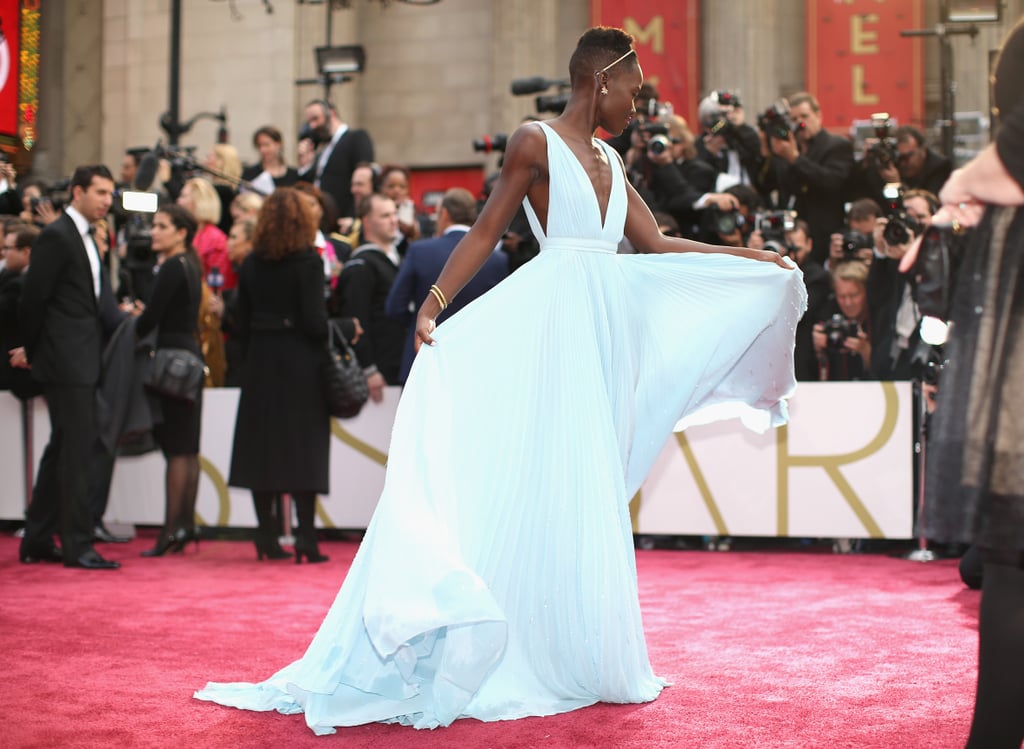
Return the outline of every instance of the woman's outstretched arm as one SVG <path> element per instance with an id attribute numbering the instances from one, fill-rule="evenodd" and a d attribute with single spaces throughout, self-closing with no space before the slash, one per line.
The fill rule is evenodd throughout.
<path id="1" fill-rule="evenodd" d="M 772 262 L 790 270 L 792 266 L 777 253 L 772 251 L 711 245 L 691 240 L 666 236 L 662 234 L 652 213 L 637 191 L 626 181 L 627 201 L 627 214 L 624 233 L 639 253 L 665 253 L 696 252 L 729 254 L 761 261 Z"/>
<path id="2" fill-rule="evenodd" d="M 514 215 L 531 185 L 537 180 L 546 164 L 546 139 L 539 127 L 527 125 L 517 129 L 509 139 L 500 176 L 478 219 L 452 252 L 436 282 L 444 296 L 450 302 L 475 274 L 491 254 Z M 431 335 L 435 319 L 441 310 L 440 303 L 430 293 L 418 311 L 416 326 L 416 350 L 423 343 L 433 344 Z"/>

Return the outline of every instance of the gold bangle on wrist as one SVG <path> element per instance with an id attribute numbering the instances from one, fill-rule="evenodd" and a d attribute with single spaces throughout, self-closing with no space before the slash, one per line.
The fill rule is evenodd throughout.
<path id="1" fill-rule="evenodd" d="M 436 284 L 429 287 L 429 292 L 433 295 L 440 305 L 442 311 L 448 306 L 448 302 L 440 288 Z"/>

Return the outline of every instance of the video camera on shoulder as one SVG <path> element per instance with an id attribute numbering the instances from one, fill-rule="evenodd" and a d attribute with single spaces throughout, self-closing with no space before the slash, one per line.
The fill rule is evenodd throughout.
<path id="1" fill-rule="evenodd" d="M 784 98 L 779 98 L 768 109 L 758 116 L 758 127 L 768 137 L 786 141 L 791 134 L 795 134 L 800 127 L 791 120 L 789 102 Z"/>
<path id="2" fill-rule="evenodd" d="M 834 351 L 840 351 L 844 349 L 846 338 L 856 337 L 860 331 L 858 323 L 854 320 L 847 318 L 840 313 L 835 313 L 824 323 L 824 331 L 826 338 L 826 344 L 828 349 Z"/>
<path id="3" fill-rule="evenodd" d="M 755 213 L 755 228 L 763 237 L 766 249 L 774 251 L 783 256 L 788 256 L 794 249 L 787 239 L 787 234 L 796 228 L 797 212 L 790 210 L 774 210 Z"/>

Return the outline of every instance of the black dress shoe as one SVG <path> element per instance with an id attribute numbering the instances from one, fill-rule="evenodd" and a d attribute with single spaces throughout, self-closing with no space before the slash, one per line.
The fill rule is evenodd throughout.
<path id="1" fill-rule="evenodd" d="M 94 529 L 94 541 L 109 543 L 127 543 L 131 541 L 132 537 L 114 535 L 103 523 L 98 523 Z"/>
<path id="2" fill-rule="evenodd" d="M 104 559 L 103 557 L 94 550 L 90 549 L 81 555 L 73 562 L 64 562 L 65 567 L 89 569 L 117 569 L 121 566 L 119 562 Z"/>
<path id="3" fill-rule="evenodd" d="M 27 546 L 23 543 L 20 547 L 19 552 L 19 559 L 21 563 L 28 564 L 33 564 L 41 562 L 59 563 L 63 563 L 63 556 L 60 547 L 51 542 L 49 547 L 33 547 Z"/>

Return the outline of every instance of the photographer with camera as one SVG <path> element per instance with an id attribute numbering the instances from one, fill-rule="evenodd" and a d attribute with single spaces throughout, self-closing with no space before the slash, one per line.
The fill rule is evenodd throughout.
<path id="1" fill-rule="evenodd" d="M 812 334 L 815 323 L 825 317 L 824 313 L 831 296 L 831 277 L 821 264 L 812 258 L 812 243 L 807 222 L 794 218 L 791 228 L 785 230 L 784 241 L 781 246 L 787 256 L 793 260 L 802 271 L 804 284 L 807 291 L 807 311 L 797 325 L 795 337 L 794 368 L 797 381 L 817 381 L 820 376 L 817 353 L 814 347 Z M 757 223 L 759 228 L 755 231 L 765 238 L 765 248 L 775 249 L 777 245 L 773 234 L 764 227 L 765 219 L 759 217 Z M 764 216 L 769 217 L 778 212 L 772 212 Z"/>
<path id="2" fill-rule="evenodd" d="M 697 145 L 698 157 L 714 169 L 717 174 L 726 175 L 729 183 L 726 187 L 736 184 L 753 185 L 763 163 L 760 140 L 757 131 L 745 122 L 745 114 L 738 96 L 731 91 L 720 90 L 712 92 L 698 104 L 698 117 L 704 134 Z"/>
<path id="3" fill-rule="evenodd" d="M 949 177 L 952 170 L 950 159 L 926 146 L 924 134 L 917 128 L 909 125 L 905 125 L 898 128 L 893 132 L 890 146 L 882 151 L 883 157 L 869 159 L 881 184 L 899 182 L 907 189 L 924 189 L 936 196 Z"/>
<path id="4" fill-rule="evenodd" d="M 764 206 L 760 196 L 750 185 L 733 185 L 722 194 L 734 199 L 736 204 L 726 207 L 715 204 L 711 205 L 704 212 L 702 227 L 703 241 L 712 245 L 736 247 L 749 247 L 753 249 L 765 249 L 763 240 L 759 241 L 754 236 L 754 223 L 756 214 Z"/>
<path id="5" fill-rule="evenodd" d="M 871 268 L 868 284 L 868 298 L 873 320 L 872 339 L 876 342 L 871 366 L 873 375 L 879 380 L 908 380 L 919 375 L 926 362 L 926 351 L 920 351 L 919 325 L 921 317 L 913 300 L 910 279 L 898 269 L 900 261 L 913 242 L 925 232 L 938 208 L 938 200 L 933 194 L 922 190 L 901 191 L 897 185 L 888 185 L 887 190 L 892 189 L 887 198 L 886 216 L 879 220 L 876 232 L 876 256 Z"/>
<path id="6" fill-rule="evenodd" d="M 846 260 L 857 259 L 869 266 L 877 255 L 875 248 L 878 240 L 880 221 L 883 213 L 881 208 L 873 199 L 863 198 L 851 203 L 844 225 L 840 230 L 830 235 L 828 257 L 825 267 L 829 269 Z"/>
<path id="7" fill-rule="evenodd" d="M 728 212 L 739 210 L 740 204 L 735 195 L 715 192 L 716 172 L 707 164 L 698 158 L 693 134 L 688 128 L 684 119 L 674 114 L 666 117 L 660 124 L 664 124 L 667 133 L 653 135 L 648 139 L 645 157 L 651 169 L 651 208 L 671 215 L 678 225 L 681 236 L 698 240 L 705 210 L 710 208 Z"/>
<path id="8" fill-rule="evenodd" d="M 862 260 L 852 259 L 837 264 L 831 271 L 834 292 L 818 321 L 813 327 L 812 336 L 813 346 L 818 358 L 820 379 L 824 381 L 846 381 L 870 379 L 868 375 L 872 346 L 869 334 L 871 326 L 866 287 L 869 273 L 868 266 Z"/>
<path id="9" fill-rule="evenodd" d="M 778 205 L 792 208 L 807 222 L 811 230 L 814 258 L 824 264 L 830 245 L 829 236 L 843 224 L 844 190 L 853 166 L 852 144 L 846 139 L 829 133 L 823 129 L 819 103 L 810 93 L 801 92 L 777 103 L 758 119 L 765 136 L 770 156 L 762 171 L 761 190 L 766 194 L 774 189 L 779 191 Z"/>

